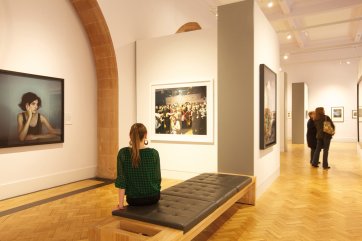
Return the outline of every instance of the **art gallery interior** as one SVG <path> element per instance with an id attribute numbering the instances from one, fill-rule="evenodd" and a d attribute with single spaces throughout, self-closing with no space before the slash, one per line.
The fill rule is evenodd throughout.
<path id="1" fill-rule="evenodd" d="M 21 240 L 92 240 L 90 229 L 110 216 L 117 203 L 118 194 L 113 182 L 116 177 L 116 159 L 119 148 L 129 146 L 129 129 L 133 123 L 140 122 L 147 125 L 149 145 L 160 153 L 162 181 L 162 190 L 203 173 L 229 173 L 256 176 L 256 206 L 234 204 L 192 240 L 334 240 L 357 240 L 362 234 L 357 221 L 362 215 L 362 195 L 359 189 L 362 174 L 361 149 L 362 128 L 360 124 L 362 101 L 358 85 L 362 77 L 362 2 L 358 0 L 279 0 L 121 0 L 0 0 L 0 69 L 30 74 L 64 79 L 64 142 L 58 143 L 0 148 L 0 241 Z M 155 89 L 200 86 L 207 86 L 207 135 L 156 134 L 155 128 Z M 333 137 L 330 149 L 330 170 L 311 168 L 309 161 L 309 150 L 305 138 L 308 118 L 306 113 L 320 106 L 324 107 L 326 114 L 335 119 L 336 133 Z M 264 149 L 260 144 L 264 130 L 260 127 L 261 99 L 260 65 L 265 65 L 276 74 L 275 99 L 276 142 Z M 177 33 L 187 22 L 190 29 Z"/>

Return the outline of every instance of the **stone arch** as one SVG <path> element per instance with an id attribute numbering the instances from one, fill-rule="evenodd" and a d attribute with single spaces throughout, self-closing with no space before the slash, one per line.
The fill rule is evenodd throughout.
<path id="1" fill-rule="evenodd" d="M 189 32 L 189 31 L 200 30 L 201 28 L 201 26 L 196 22 L 189 22 L 183 25 L 178 29 L 176 33 Z"/>
<path id="2" fill-rule="evenodd" d="M 97 148 L 98 146 L 97 155 L 97 177 L 114 179 L 116 176 L 116 158 L 119 146 L 118 145 L 118 73 L 115 53 L 111 37 L 108 27 L 97 0 L 70 0 L 74 7 L 79 17 L 87 34 L 92 50 L 96 70 L 97 80 Z"/>

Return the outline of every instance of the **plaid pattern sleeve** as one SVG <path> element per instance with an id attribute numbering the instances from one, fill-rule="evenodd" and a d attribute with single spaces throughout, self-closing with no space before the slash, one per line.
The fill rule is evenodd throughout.
<path id="1" fill-rule="evenodd" d="M 125 189 L 125 194 L 133 198 L 139 198 L 157 195 L 160 191 L 161 187 L 161 181 L 160 160 L 158 151 L 152 148 L 146 148 L 140 150 L 140 156 L 141 160 L 139 166 L 136 168 L 132 167 L 131 153 L 131 149 L 127 147 L 128 148 L 123 148 L 119 151 L 117 159 L 117 178 L 115 184 L 116 187 L 120 188 Z"/>
<path id="2" fill-rule="evenodd" d="M 126 187 L 125 176 L 123 172 L 124 168 L 122 166 L 123 161 L 124 163 L 125 157 L 125 151 L 128 151 L 124 148 L 118 152 L 117 159 L 117 177 L 115 181 L 115 186 L 118 188 L 125 189 Z"/>

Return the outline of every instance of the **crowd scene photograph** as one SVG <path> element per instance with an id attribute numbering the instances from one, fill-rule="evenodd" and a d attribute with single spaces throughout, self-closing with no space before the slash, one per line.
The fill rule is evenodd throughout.
<path id="1" fill-rule="evenodd" d="M 174 88 L 162 89 L 157 89 L 155 93 L 155 133 L 160 134 L 194 135 L 207 135 L 207 113 L 206 90 L 206 86 L 195 86 L 191 87 Z"/>

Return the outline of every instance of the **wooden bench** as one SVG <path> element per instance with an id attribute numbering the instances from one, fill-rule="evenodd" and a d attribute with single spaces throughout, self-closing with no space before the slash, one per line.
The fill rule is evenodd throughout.
<path id="1" fill-rule="evenodd" d="M 122 240 L 133 241 L 147 240 L 151 241 L 155 240 L 159 241 L 190 240 L 196 236 L 209 225 L 213 222 L 235 203 L 242 203 L 251 205 L 255 205 L 255 177 L 230 174 L 210 173 L 204 173 L 162 191 L 159 203 L 155 205 L 140 207 L 133 207 L 129 206 L 124 210 L 113 211 L 113 215 L 118 215 L 106 219 L 101 223 L 90 230 L 89 237 L 89 241 L 118 241 Z"/>

